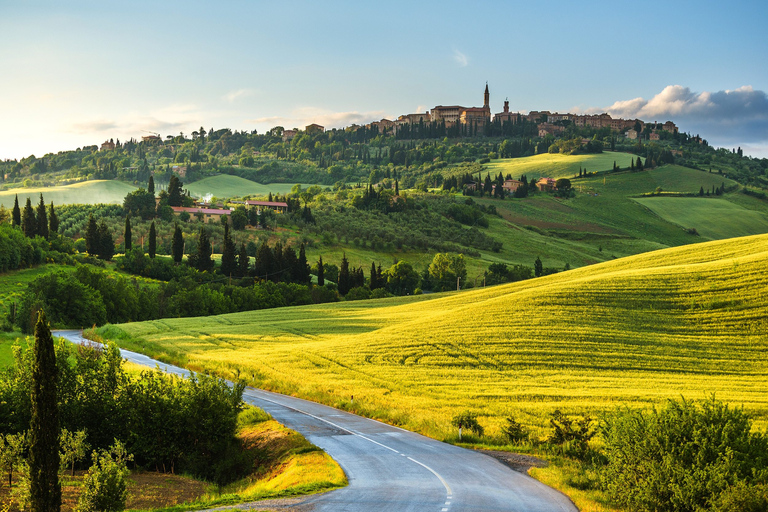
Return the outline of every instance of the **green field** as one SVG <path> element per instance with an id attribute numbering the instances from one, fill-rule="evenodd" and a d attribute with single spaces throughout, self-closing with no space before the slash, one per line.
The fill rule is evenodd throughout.
<path id="1" fill-rule="evenodd" d="M 503 159 L 494 160 L 484 166 L 484 171 L 488 171 L 493 175 L 497 175 L 501 172 L 505 176 L 509 173 L 516 179 L 525 174 L 529 179 L 545 177 L 558 178 L 571 178 L 578 175 L 580 168 L 589 172 L 596 172 L 612 170 L 614 161 L 618 167 L 629 168 L 630 162 L 636 156 L 628 153 L 607 152 L 598 154 L 568 155 L 547 153 L 528 157 Z"/>
<path id="2" fill-rule="evenodd" d="M 284 194 L 289 193 L 294 184 L 286 183 L 282 183 L 262 184 L 236 176 L 226 175 L 221 175 L 206 178 L 184 186 L 193 196 L 202 197 L 209 194 L 215 197 L 220 198 L 242 197 L 246 195 L 257 196 L 266 196 L 270 193 L 275 194 Z M 312 185 L 310 184 L 302 184 L 303 189 Z"/>
<path id="3" fill-rule="evenodd" d="M 703 237 L 710 239 L 721 239 L 759 234 L 768 232 L 768 216 L 761 212 L 749 210 L 725 199 L 715 198 L 681 197 L 649 197 L 634 199 L 639 203 L 646 207 L 663 219 L 686 228 L 694 228 Z"/>
<path id="4" fill-rule="evenodd" d="M 39 188 L 21 188 L 0 192 L 0 203 L 7 208 L 13 207 L 16 194 L 18 194 L 20 207 L 23 208 L 27 198 L 30 198 L 33 206 L 39 204 L 40 196 L 42 192 L 46 204 L 53 202 L 56 206 L 66 204 L 122 204 L 125 196 L 137 188 L 122 182 L 111 180 L 94 180 L 63 186 Z"/>
<path id="5" fill-rule="evenodd" d="M 449 421 L 458 410 L 473 409 L 493 436 L 505 416 L 513 415 L 542 435 L 548 430 L 547 415 L 558 408 L 567 413 L 595 413 L 621 405 L 650 406 L 671 397 L 703 398 L 714 392 L 723 401 L 742 405 L 756 416 L 759 428 L 768 421 L 768 335 L 768 234 L 652 252 L 519 283 L 456 293 L 287 308 L 202 318 L 172 319 L 107 327 L 102 331 L 118 338 L 126 333 L 135 340 L 123 339 L 122 345 L 230 377 L 237 374 L 255 385 L 336 405 L 440 438 L 452 436 Z"/>

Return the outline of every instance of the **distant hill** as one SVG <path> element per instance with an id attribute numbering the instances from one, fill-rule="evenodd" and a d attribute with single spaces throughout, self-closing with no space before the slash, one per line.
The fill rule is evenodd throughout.
<path id="1" fill-rule="evenodd" d="M 580 168 L 589 172 L 596 172 L 612 170 L 614 161 L 620 168 L 629 168 L 631 160 L 636 158 L 634 154 L 615 152 L 606 152 L 597 154 L 568 155 L 547 153 L 528 157 L 493 160 L 483 168 L 483 176 L 489 171 L 493 177 L 501 172 L 505 176 L 510 173 L 514 179 L 519 179 L 521 175 L 526 175 L 528 179 L 545 177 L 558 178 L 571 178 L 578 175 Z"/>
<path id="2" fill-rule="evenodd" d="M 0 192 L 0 203 L 7 208 L 13 208 L 15 197 L 18 193 L 20 207 L 23 207 L 28 196 L 33 205 L 38 205 L 41 192 L 47 205 L 52 201 L 55 205 L 72 204 L 122 204 L 125 196 L 137 188 L 122 182 L 111 180 L 94 180 L 63 186 L 36 188 L 19 188 Z"/>
<path id="3" fill-rule="evenodd" d="M 294 184 L 288 183 L 274 183 L 266 185 L 236 176 L 228 175 L 219 175 L 210 177 L 185 185 L 185 189 L 189 190 L 192 195 L 196 197 L 201 197 L 210 194 L 218 198 L 222 198 L 241 197 L 246 195 L 257 196 L 267 196 L 270 192 L 273 194 L 284 194 L 289 193 Z M 304 188 L 310 186 L 310 184 L 301 184 Z"/>
<path id="4" fill-rule="evenodd" d="M 593 413 L 623 405 L 646 406 L 676 397 L 703 398 L 715 392 L 720 400 L 744 407 L 756 416 L 759 429 L 768 421 L 768 335 L 768 234 L 651 252 L 519 283 L 441 295 L 330 304 L 250 312 L 203 318 L 173 319 L 118 326 L 124 332 L 142 341 L 128 346 L 182 360 L 193 367 L 238 375 L 256 384 L 358 411 L 440 437 L 448 434 L 450 417 L 465 408 L 480 413 L 480 421 L 496 433 L 504 417 L 511 415 L 542 433 L 547 427 L 546 415 L 559 408 L 568 414 Z"/>

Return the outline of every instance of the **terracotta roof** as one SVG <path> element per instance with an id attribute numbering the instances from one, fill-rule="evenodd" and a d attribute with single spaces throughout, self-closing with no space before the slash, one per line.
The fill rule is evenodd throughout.
<path id="1" fill-rule="evenodd" d="M 210 215 L 227 215 L 231 214 L 231 209 L 216 209 L 193 207 L 171 207 L 176 213 L 185 212 L 192 214 L 200 213 Z"/>
<path id="2" fill-rule="evenodd" d="M 288 207 L 287 203 L 283 202 L 278 202 L 258 201 L 246 201 L 246 204 L 250 206 L 266 206 L 283 207 L 287 208 Z"/>

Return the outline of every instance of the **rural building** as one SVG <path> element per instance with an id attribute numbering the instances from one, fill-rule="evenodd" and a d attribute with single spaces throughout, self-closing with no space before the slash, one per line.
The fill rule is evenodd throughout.
<path id="1" fill-rule="evenodd" d="M 115 148 L 115 144 L 112 140 L 108 140 L 101 144 L 100 149 L 102 151 L 114 150 Z"/>
<path id="2" fill-rule="evenodd" d="M 536 183 L 537 188 L 541 191 L 554 191 L 556 188 L 556 180 L 552 178 L 542 177 Z"/>
<path id="3" fill-rule="evenodd" d="M 158 135 L 149 135 L 145 136 L 142 136 L 142 142 L 157 143 L 161 143 L 162 141 L 161 137 Z"/>
<path id="4" fill-rule="evenodd" d="M 631 129 L 626 132 L 625 133 L 625 137 L 632 140 L 636 140 L 638 137 L 638 133 L 635 129 Z"/>
<path id="5" fill-rule="evenodd" d="M 513 113 L 509 111 L 509 100 L 504 101 L 503 111 L 494 115 L 494 122 L 497 121 L 503 126 L 505 123 L 512 124 L 517 124 L 521 117 L 519 113 Z"/>
<path id="6" fill-rule="evenodd" d="M 674 122 L 668 121 L 663 124 L 662 128 L 663 130 L 674 134 L 679 132 Z"/>
<path id="7" fill-rule="evenodd" d="M 287 203 L 283 202 L 256 201 L 250 200 L 245 202 L 246 207 L 256 207 L 259 212 L 267 208 L 280 213 L 286 213 L 288 207 Z"/>
<path id="8" fill-rule="evenodd" d="M 323 126 L 316 124 L 312 124 L 308 125 L 304 128 L 307 134 L 319 133 L 323 133 L 325 130 Z"/>
<path id="9" fill-rule="evenodd" d="M 538 129 L 539 137 L 545 137 L 548 135 L 554 135 L 563 133 L 565 129 L 563 126 L 550 124 L 551 123 L 542 123 L 538 125 L 539 131 Z"/>
<path id="10" fill-rule="evenodd" d="M 283 130 L 282 139 L 283 142 L 287 142 L 291 140 L 295 137 L 298 132 L 297 130 Z"/>
<path id="11" fill-rule="evenodd" d="M 512 179 L 508 179 L 504 181 L 502 186 L 503 190 L 508 193 L 514 193 L 522 184 L 522 182 L 517 180 Z"/>
<path id="12" fill-rule="evenodd" d="M 187 212 L 192 216 L 197 216 L 201 215 L 203 220 L 207 222 L 212 219 L 217 222 L 220 221 L 222 215 L 229 216 L 232 210 L 228 209 L 219 209 L 196 207 L 171 207 L 173 210 L 175 215 L 179 215 L 183 212 Z"/>
<path id="13" fill-rule="evenodd" d="M 650 140 L 654 141 L 658 141 L 660 139 L 660 135 L 654 130 L 650 135 Z"/>
<path id="14" fill-rule="evenodd" d="M 180 166 L 174 165 L 171 169 L 173 173 L 182 178 L 186 178 L 187 166 Z"/>

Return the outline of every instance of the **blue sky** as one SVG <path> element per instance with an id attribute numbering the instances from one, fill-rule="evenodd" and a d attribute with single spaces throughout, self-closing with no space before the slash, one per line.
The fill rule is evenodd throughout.
<path id="1" fill-rule="evenodd" d="M 138 138 L 149 130 L 167 134 L 189 133 L 200 127 L 264 131 L 272 126 L 301 127 L 314 121 L 332 128 L 429 109 L 438 104 L 480 105 L 486 80 L 490 85 L 492 111 L 499 112 L 507 96 L 512 110 L 601 111 L 653 121 L 674 120 L 683 131 L 700 134 L 716 146 L 743 147 L 749 155 L 768 156 L 768 42 L 763 27 L 768 21 L 768 2 L 522 2 L 506 1 L 343 2 L 241 1 L 202 2 L 0 1 L 0 158 L 20 158 L 100 143 L 109 138 Z"/>

